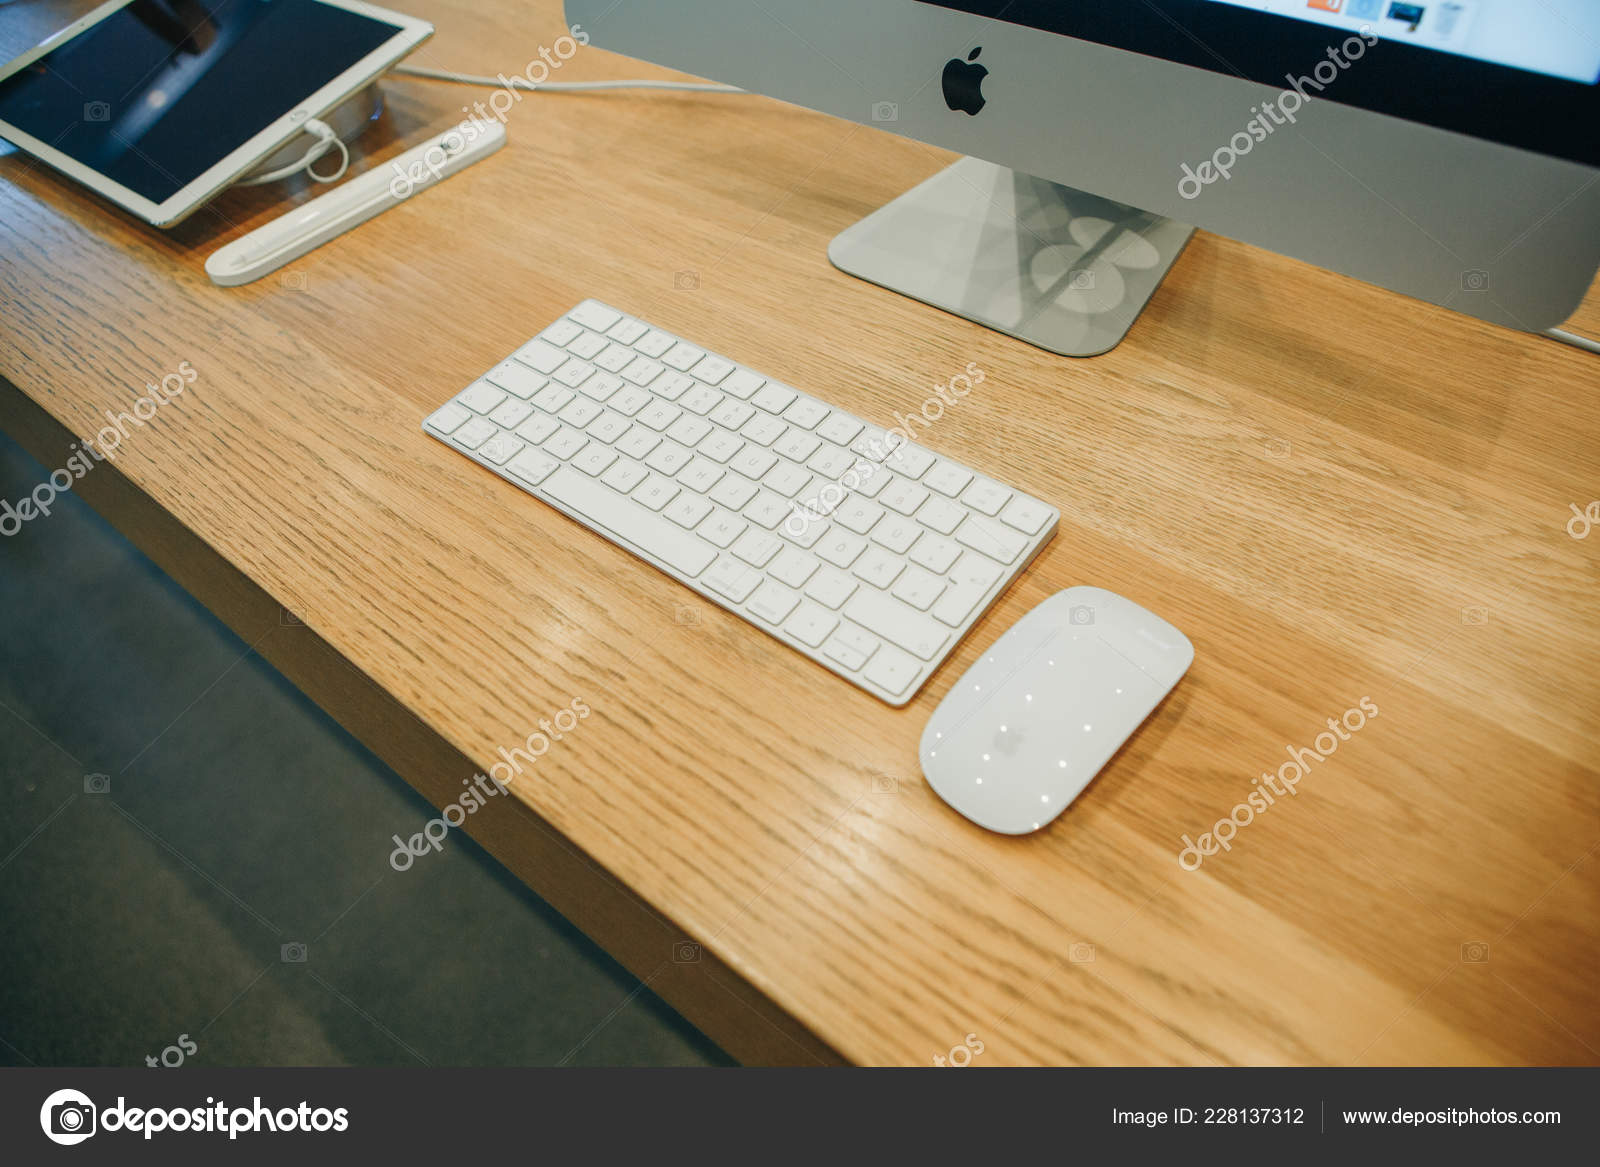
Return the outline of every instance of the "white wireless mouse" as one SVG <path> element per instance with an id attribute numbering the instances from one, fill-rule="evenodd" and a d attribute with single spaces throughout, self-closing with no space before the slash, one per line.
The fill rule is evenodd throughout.
<path id="1" fill-rule="evenodd" d="M 1040 830 L 1065 809 L 1182 677 L 1193 660 L 1193 644 L 1175 627 L 1127 599 L 1103 589 L 1079 585 L 1056 594 L 1030 611 L 971 666 L 937 707 L 921 738 L 920 759 L 927 781 L 947 804 L 974 823 L 996 832 L 1016 835 Z"/>

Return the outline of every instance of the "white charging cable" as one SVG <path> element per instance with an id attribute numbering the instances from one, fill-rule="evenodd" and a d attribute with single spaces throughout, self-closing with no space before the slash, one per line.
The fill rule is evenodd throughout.
<path id="1" fill-rule="evenodd" d="M 278 181 L 304 172 L 314 181 L 320 183 L 332 183 L 343 177 L 349 167 L 350 157 L 348 148 L 333 129 L 315 118 L 306 120 L 303 130 L 319 139 L 297 161 L 281 168 L 237 182 L 237 186 L 256 186 Z M 316 173 L 313 165 L 333 149 L 339 150 L 341 161 L 336 171 L 327 175 Z"/>
<path id="2" fill-rule="evenodd" d="M 647 89 L 695 92 L 740 94 L 748 91 L 724 84 L 638 80 L 561 82 L 534 83 L 518 77 L 504 78 L 467 74 L 412 65 L 395 65 L 389 72 L 434 80 L 494 88 L 508 87 L 533 92 L 586 92 L 608 90 Z"/>

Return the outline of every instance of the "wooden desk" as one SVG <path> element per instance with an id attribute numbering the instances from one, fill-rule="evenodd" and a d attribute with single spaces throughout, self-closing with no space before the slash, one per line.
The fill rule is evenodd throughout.
<path id="1" fill-rule="evenodd" d="M 72 439 L 186 359 L 200 381 L 78 485 L 82 495 L 436 804 L 576 696 L 594 713 L 470 829 L 492 852 L 734 1054 L 748 1060 L 926 1064 L 975 1033 L 984 1063 L 1591 1063 L 1599 1056 L 1600 542 L 1568 536 L 1569 505 L 1600 497 L 1600 366 L 1591 355 L 1482 324 L 1213 236 L 1198 236 L 1125 344 L 1094 361 L 1064 361 L 835 272 L 824 258 L 830 236 L 948 161 L 939 151 L 755 97 L 630 94 L 523 99 L 503 153 L 254 286 L 222 291 L 203 275 L 206 254 L 282 209 L 274 193 L 231 194 L 172 234 L 149 229 L 13 153 L 0 160 L 0 423 L 53 468 Z M 927 443 L 1060 505 L 1060 534 L 907 709 L 892 711 L 424 436 L 422 416 L 584 295 L 609 301 L 883 421 L 975 360 L 988 379 L 928 434 Z M 1199 651 L 1192 673 L 1064 817 L 1032 839 L 987 835 L 948 810 L 921 781 L 914 749 L 928 714 L 980 649 L 1053 591 L 1085 581 L 1123 592 L 1184 628 Z M 441 29 L 418 61 L 483 73 L 519 67 L 559 34 L 559 5 L 403 0 Z M 1179 867 L 1180 835 L 1204 832 L 1279 764 L 1365 696 L 1382 712 L 1197 872 Z M 437 131 L 484 92 L 395 78 L 383 132 L 365 145 L 382 159 Z M 7 9 L 1 53 L 60 22 L 61 4 Z M 587 49 L 562 68 L 563 80 L 659 72 Z M 279 604 L 304 612 L 306 628 L 280 625 Z M 673 959 L 685 938 L 702 946 L 699 962 Z M 375 871 L 393 844 L 372 838 Z"/>

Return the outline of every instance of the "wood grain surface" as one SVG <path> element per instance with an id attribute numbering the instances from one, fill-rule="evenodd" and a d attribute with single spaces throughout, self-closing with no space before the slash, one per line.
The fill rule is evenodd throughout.
<path id="1" fill-rule="evenodd" d="M 838 273 L 825 260 L 831 236 L 951 160 L 941 151 L 757 97 L 636 93 L 525 96 L 510 113 L 506 150 L 254 285 L 219 290 L 202 271 L 208 253 L 314 191 L 231 192 L 173 232 L 157 232 L 11 151 L 0 159 L 0 419 L 47 466 L 183 360 L 199 379 L 77 486 L 82 494 L 437 805 L 576 697 L 593 712 L 512 785 L 517 798 L 467 820 L 472 835 L 730 1050 L 747 1061 L 924 1064 L 975 1034 L 978 1063 L 1600 1063 L 1600 600 L 1600 537 L 1572 538 L 1569 509 L 1600 498 L 1600 364 L 1593 355 L 1494 327 L 1208 234 L 1198 234 L 1124 344 L 1101 359 L 1066 361 Z M 893 711 L 422 434 L 421 417 L 584 296 L 596 296 L 882 423 L 976 361 L 987 380 L 925 434 L 926 444 L 1060 506 L 1060 533 L 906 710 Z M 1054 591 L 1083 582 L 1119 591 L 1183 628 L 1198 650 L 1188 676 L 1062 818 L 1028 839 L 988 835 L 947 809 L 920 778 L 915 749 L 927 716 L 981 649 Z M 478 73 L 520 68 L 561 33 L 559 4 L 401 0 L 440 28 L 416 62 Z M 1179 851 L 1363 698 L 1380 711 L 1197 871 L 1182 869 Z M 373 165 L 442 129 L 486 92 L 395 77 L 358 166 Z M 25 2 L 0 9 L 0 59 L 21 49 L 86 5 Z M 560 69 L 562 80 L 669 74 L 588 48 Z M 1600 334 L 1594 294 L 1572 327 Z M 374 835 L 375 873 L 393 844 Z"/>

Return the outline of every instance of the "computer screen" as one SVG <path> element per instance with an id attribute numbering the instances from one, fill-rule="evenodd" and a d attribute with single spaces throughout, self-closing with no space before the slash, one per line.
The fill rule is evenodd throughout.
<path id="1" fill-rule="evenodd" d="M 1600 4 L 1592 0 L 1427 0 L 1421 3 L 1390 0 L 1209 0 L 1220 3 L 1353 31 L 1367 29 L 1376 37 L 1590 84 L 1600 80 Z"/>

